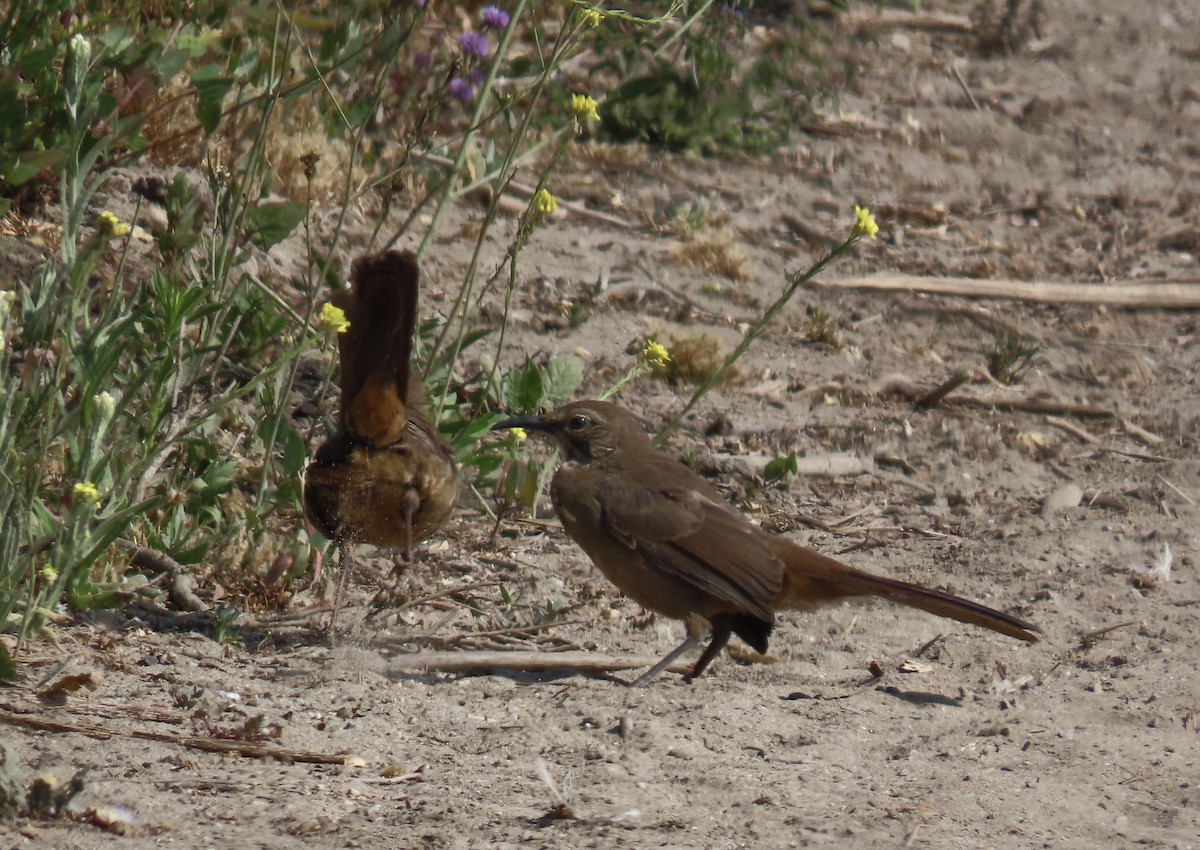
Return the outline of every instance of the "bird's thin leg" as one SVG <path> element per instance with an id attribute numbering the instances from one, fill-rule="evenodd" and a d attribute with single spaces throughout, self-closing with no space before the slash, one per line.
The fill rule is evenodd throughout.
<path id="1" fill-rule="evenodd" d="M 687 636 L 683 642 L 635 680 L 630 686 L 636 688 L 644 687 L 666 669 L 679 658 L 699 646 L 702 639 L 709 630 L 708 621 L 698 615 L 692 614 L 685 621 Z M 729 639 L 727 633 L 725 640 Z"/>
<path id="2" fill-rule="evenodd" d="M 690 635 L 679 646 L 670 652 L 659 661 L 629 685 L 634 688 L 640 688 L 645 686 L 665 670 L 681 656 L 691 651 L 700 645 L 700 638 Z"/>
<path id="3" fill-rule="evenodd" d="M 333 632 L 338 612 L 341 606 L 348 585 L 353 563 L 353 559 L 349 542 L 341 544 L 339 548 L 339 568 L 338 583 L 335 592 L 329 625 L 329 632 Z"/>
<path id="4" fill-rule="evenodd" d="M 715 618 L 712 624 L 712 638 L 708 646 L 697 661 L 690 674 L 684 677 L 684 681 L 689 683 L 700 676 L 715 657 L 726 645 L 732 633 L 732 627 L 721 618 Z"/>
<path id="5" fill-rule="evenodd" d="M 410 488 L 405 492 L 404 503 L 404 512 L 407 538 L 405 552 L 405 561 L 411 564 L 413 559 L 413 519 L 416 509 L 419 505 L 420 497 L 415 488 Z"/>

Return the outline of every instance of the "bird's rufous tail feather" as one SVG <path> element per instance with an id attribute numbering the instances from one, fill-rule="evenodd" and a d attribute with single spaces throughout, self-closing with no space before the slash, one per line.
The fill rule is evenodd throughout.
<path id="1" fill-rule="evenodd" d="M 771 545 L 786 567 L 781 589 L 773 603 L 776 609 L 804 609 L 846 598 L 865 596 L 876 596 L 962 622 L 979 626 L 1028 642 L 1038 642 L 1040 629 L 1021 619 L 954 595 L 897 580 L 870 574 L 845 565 L 833 559 L 782 538 L 777 538 Z"/>

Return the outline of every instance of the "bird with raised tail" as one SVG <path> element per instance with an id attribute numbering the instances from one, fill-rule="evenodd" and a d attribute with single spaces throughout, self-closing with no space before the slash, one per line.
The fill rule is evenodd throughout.
<path id="1" fill-rule="evenodd" d="M 686 622 L 688 639 L 631 684 L 642 687 L 683 655 L 697 648 L 708 628 L 712 637 L 686 679 L 698 678 L 734 633 L 760 653 L 766 653 L 777 610 L 809 609 L 853 597 L 877 596 L 1029 642 L 1037 642 L 1040 629 L 1021 619 L 951 594 L 864 572 L 758 527 L 724 500 L 718 491 L 684 465 L 658 452 L 636 418 L 618 406 L 602 401 L 575 401 L 544 415 L 512 418 L 494 425 L 493 430 L 519 427 L 551 437 L 563 452 L 563 460 L 550 486 L 552 502 L 563 527 L 611 582 L 646 609 Z"/>
<path id="2" fill-rule="evenodd" d="M 413 336 L 418 312 L 419 266 L 413 253 L 391 250 L 358 258 L 352 266 L 352 288 L 335 291 L 331 303 L 343 310 L 350 325 L 339 336 L 341 405 L 339 430 L 319 447 L 305 474 L 304 503 L 307 516 L 321 533 L 340 544 L 343 577 L 335 601 L 335 613 L 350 568 L 350 547 L 360 542 L 386 548 L 400 547 L 411 562 L 413 545 L 433 534 L 446 522 L 458 498 L 457 470 L 453 454 L 428 417 L 422 382 L 412 365 Z"/>

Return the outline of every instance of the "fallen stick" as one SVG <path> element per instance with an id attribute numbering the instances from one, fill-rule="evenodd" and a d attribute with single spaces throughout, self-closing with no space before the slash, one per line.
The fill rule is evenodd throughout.
<path id="1" fill-rule="evenodd" d="M 549 672 L 578 671 L 588 673 L 606 672 L 649 667 L 660 661 L 657 657 L 617 656 L 585 651 L 553 652 L 502 651 L 498 652 L 475 651 L 471 652 L 432 652 L 398 656 L 390 659 L 389 666 L 391 672 L 435 672 L 462 673 L 497 670 L 544 673 Z M 676 662 L 668 668 L 671 672 L 688 673 L 693 667 L 688 662 Z"/>
<path id="2" fill-rule="evenodd" d="M 1129 281 L 1105 284 L 1060 283 L 960 278 L 938 278 L 885 273 L 868 277 L 837 279 L 812 279 L 807 285 L 816 287 L 916 292 L 978 298 L 1003 299 L 1047 303 L 1100 305 L 1126 307 L 1136 309 L 1200 309 L 1200 281 L 1185 281 L 1165 283 L 1141 283 Z"/>
<path id="3" fill-rule="evenodd" d="M 291 749 L 252 742 L 142 730 L 123 730 L 106 728 L 98 725 L 52 720 L 45 718 L 0 711 L 0 723 L 51 732 L 74 733 L 103 740 L 118 736 L 155 741 L 217 753 L 236 753 L 240 755 L 261 758 L 274 758 L 282 761 L 321 764 L 344 764 L 348 756 Z"/>
<path id="4" fill-rule="evenodd" d="M 944 13 L 927 13 L 911 12 L 901 9 L 884 9 L 847 13 L 840 19 L 847 25 L 856 29 L 866 28 L 879 30 L 892 29 L 905 29 L 915 31 L 967 33 L 973 33 L 974 27 L 968 15 Z"/>
<path id="5" fill-rule="evenodd" d="M 1091 418 L 1108 419 L 1115 418 L 1115 413 L 1109 409 L 1095 405 L 1062 402 L 1051 399 L 1041 399 L 1027 398 L 1007 399 L 998 397 L 978 398 L 962 396 L 946 399 L 943 403 L 975 408 L 1006 410 L 1010 411 L 1074 416 L 1082 418 Z"/>
<path id="6" fill-rule="evenodd" d="M 414 644 L 429 643 L 438 644 L 444 646 L 454 646 L 467 641 L 485 638 L 516 636 L 529 636 L 554 626 L 562 626 L 580 624 L 586 620 L 558 620 L 552 623 L 512 627 L 500 629 L 458 633 L 453 635 L 441 635 L 434 633 L 405 635 L 401 642 Z"/>
<path id="7" fill-rule="evenodd" d="M 974 111 L 981 111 L 981 108 L 976 98 L 954 63 L 951 61 L 947 63 L 951 71 L 954 78 L 970 102 Z"/>
<path id="8" fill-rule="evenodd" d="M 1165 438 L 1159 435 L 1155 434 L 1128 420 L 1122 420 L 1122 427 L 1129 435 L 1134 437 L 1147 445 L 1158 445 L 1164 442 Z"/>
<path id="9" fill-rule="evenodd" d="M 131 565 L 139 569 L 151 570 L 169 577 L 169 594 L 172 602 L 179 611 L 188 612 L 207 612 L 210 606 L 196 594 L 196 582 L 190 571 L 167 554 L 151 548 L 138 545 L 130 541 L 119 538 L 115 541 L 131 550 L 130 561 Z"/>
<path id="10" fill-rule="evenodd" d="M 926 410 L 934 408 L 952 392 L 966 383 L 971 379 L 970 373 L 962 371 L 955 374 L 941 385 L 922 395 L 913 402 L 914 407 Z"/>
<path id="11" fill-rule="evenodd" d="M 100 700 L 87 699 L 71 701 L 68 705 L 48 703 L 44 701 L 26 704 L 7 702 L 0 703 L 0 710 L 10 711 L 19 714 L 40 713 L 52 708 L 58 710 L 67 711 L 79 716 L 85 715 L 106 718 L 130 718 L 172 725 L 181 725 L 189 719 L 185 714 L 151 705 L 131 704 L 123 704 Z"/>
<path id="12" fill-rule="evenodd" d="M 981 409 L 992 409 L 1058 415 L 1066 415 L 1084 418 L 1113 419 L 1116 415 L 1112 410 L 1096 405 L 1072 403 L 1045 398 L 1024 398 L 957 396 L 942 394 L 936 399 L 941 406 L 960 406 Z M 875 388 L 875 392 L 881 394 L 895 394 L 906 398 L 916 404 L 923 399 L 927 399 L 932 393 L 903 375 L 892 375 L 883 379 Z M 937 391 L 953 382 L 953 379 L 932 392 Z"/>
<path id="13" fill-rule="evenodd" d="M 1138 625 L 1137 621 L 1128 621 L 1080 633 L 1080 640 L 1081 648 L 1088 649 L 1092 647 L 1100 637 L 1122 628 Z"/>
<path id="14" fill-rule="evenodd" d="M 1098 441 L 1098 437 L 1081 426 L 1056 416 L 1048 416 L 1046 420 L 1048 425 L 1049 424 L 1074 436 L 1083 442 L 1088 443 L 1094 443 Z"/>

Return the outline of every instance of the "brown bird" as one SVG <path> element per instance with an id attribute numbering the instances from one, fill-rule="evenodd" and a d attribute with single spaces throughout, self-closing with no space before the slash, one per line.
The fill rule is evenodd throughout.
<path id="1" fill-rule="evenodd" d="M 457 472 L 451 451 L 429 420 L 420 376 L 412 372 L 411 351 L 418 304 L 419 268 L 414 254 L 392 250 L 356 259 L 352 267 L 352 288 L 335 292 L 330 301 L 344 311 L 350 326 L 339 335 L 341 406 L 339 431 L 320 446 L 306 472 L 304 500 L 307 515 L 317 530 L 341 545 L 343 577 L 347 574 L 349 546 L 364 542 L 379 547 L 402 547 L 410 561 L 413 544 L 433 534 L 446 521 L 457 500 Z"/>
<path id="2" fill-rule="evenodd" d="M 518 417 L 498 423 L 493 430 L 519 427 L 544 433 L 555 439 L 565 458 L 551 484 L 552 502 L 565 529 L 611 582 L 643 607 L 687 623 L 687 640 L 634 682 L 635 687 L 644 685 L 679 657 L 699 645 L 707 622 L 713 636 L 686 680 L 697 678 L 735 633 L 760 653 L 766 653 L 777 610 L 810 609 L 850 597 L 877 596 L 1030 642 L 1038 641 L 1038 628 L 1015 617 L 953 595 L 857 570 L 787 539 L 765 532 L 728 504 L 714 488 L 682 464 L 657 452 L 639 422 L 625 410 L 604 401 L 577 401 L 538 417 Z"/>

